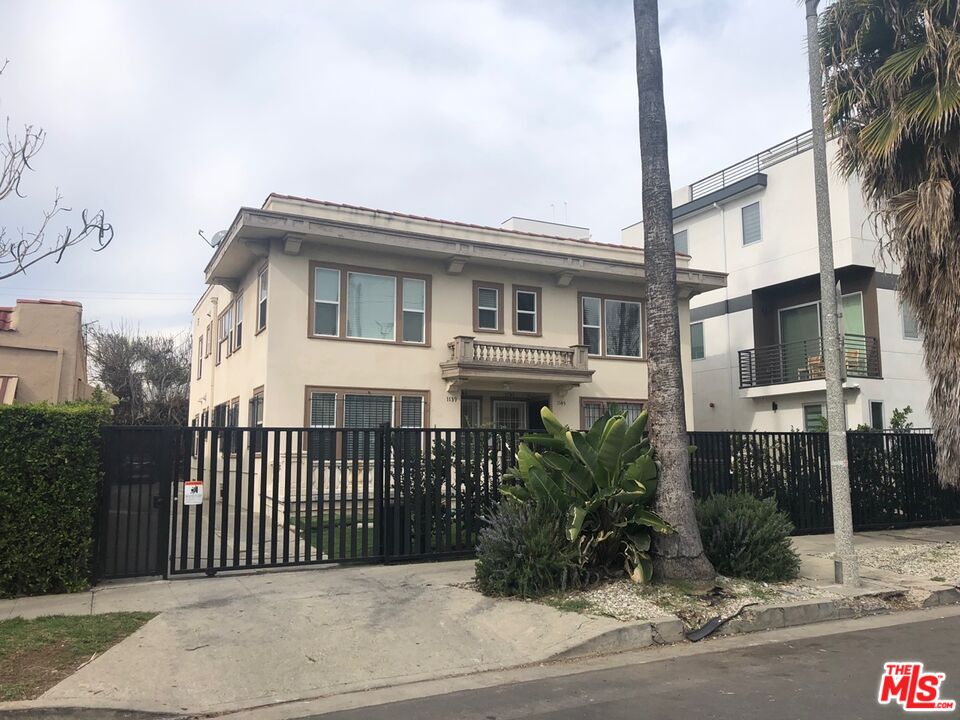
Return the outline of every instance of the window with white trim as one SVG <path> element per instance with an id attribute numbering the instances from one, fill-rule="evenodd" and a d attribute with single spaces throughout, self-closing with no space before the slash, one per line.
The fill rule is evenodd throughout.
<path id="1" fill-rule="evenodd" d="M 882 401 L 870 401 L 870 412 L 871 428 L 878 430 L 883 430 L 885 425 L 884 416 L 884 407 Z"/>
<path id="2" fill-rule="evenodd" d="M 260 272 L 258 276 L 257 315 L 257 332 L 261 331 L 266 327 L 267 315 L 268 277 L 268 268 L 264 267 Z"/>
<path id="3" fill-rule="evenodd" d="M 822 432 L 824 429 L 824 417 L 822 404 L 806 404 L 802 406 L 803 414 L 804 428 L 805 432 Z"/>
<path id="4" fill-rule="evenodd" d="M 243 312 L 243 293 L 239 294 L 234 302 L 234 318 L 233 341 L 233 347 L 234 351 L 240 349 L 242 342 Z"/>
<path id="5" fill-rule="evenodd" d="M 314 269 L 314 334 L 325 336 L 339 336 L 340 302 L 340 271 L 335 269 L 321 268 Z"/>
<path id="6" fill-rule="evenodd" d="M 592 355 L 600 355 L 602 334 L 601 329 L 601 312 L 602 302 L 600 298 L 594 297 L 581 297 L 582 344 L 588 346 L 588 353 Z"/>
<path id="7" fill-rule="evenodd" d="M 500 293 L 499 288 L 487 286 L 477 286 L 477 325 L 478 329 L 496 331 L 500 330 Z"/>
<path id="8" fill-rule="evenodd" d="M 402 319 L 403 341 L 409 343 L 425 343 L 426 294 L 426 283 L 423 279 L 411 278 L 402 278 Z"/>
<path id="9" fill-rule="evenodd" d="M 538 316 L 539 310 L 538 306 L 539 298 L 539 293 L 534 290 L 517 289 L 515 294 L 516 331 L 519 333 L 536 334 L 539 332 L 538 321 Z"/>

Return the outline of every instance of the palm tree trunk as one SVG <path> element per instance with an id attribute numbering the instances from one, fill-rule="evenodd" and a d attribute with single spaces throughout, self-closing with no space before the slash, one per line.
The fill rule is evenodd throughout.
<path id="1" fill-rule="evenodd" d="M 650 435 L 660 466 L 656 509 L 676 530 L 675 534 L 657 537 L 653 552 L 655 577 L 713 582 L 716 572 L 704 554 L 695 515 L 689 472 L 689 459 L 685 412 L 672 212 L 657 0 L 634 0 L 637 53 L 637 77 L 639 101 L 639 131 L 641 156 L 645 262 L 648 289 L 647 300 Z"/>
<path id="2" fill-rule="evenodd" d="M 819 48 L 817 7 L 820 0 L 806 0 L 807 35 L 815 184 L 821 292 L 822 336 L 831 473 L 831 487 L 836 550 L 835 563 L 837 579 L 848 585 L 855 587 L 860 585 L 857 558 L 854 550 L 851 495 L 847 456 L 847 425 L 842 383 L 843 364 L 841 354 L 830 206 L 829 198 L 822 80 L 823 76 Z"/>

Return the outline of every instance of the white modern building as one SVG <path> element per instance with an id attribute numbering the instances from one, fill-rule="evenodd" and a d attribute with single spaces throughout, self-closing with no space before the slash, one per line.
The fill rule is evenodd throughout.
<path id="1" fill-rule="evenodd" d="M 695 296 L 690 301 L 694 421 L 697 430 L 752 430 L 779 431 L 820 429 L 825 409 L 824 365 L 821 338 L 819 268 L 812 153 L 809 131 L 673 192 L 675 240 L 678 251 L 689 254 L 695 267 L 727 273 L 727 285 Z M 929 425 L 926 407 L 929 390 L 915 318 L 895 292 L 899 268 L 880 253 L 878 239 L 857 181 L 845 179 L 831 166 L 830 197 L 836 274 L 842 297 L 842 322 L 847 426 L 887 427 L 894 408 L 913 407 L 911 419 L 917 427 Z M 623 229 L 623 244 L 643 245 L 642 223 Z M 828 157 L 837 157 L 836 141 L 828 145 Z"/>

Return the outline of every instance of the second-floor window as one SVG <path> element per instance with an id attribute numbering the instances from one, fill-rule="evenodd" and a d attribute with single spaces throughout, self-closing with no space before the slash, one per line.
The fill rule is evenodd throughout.
<path id="1" fill-rule="evenodd" d="M 224 357 L 228 356 L 231 352 L 232 343 L 233 323 L 232 306 L 230 306 L 219 316 L 218 339 L 216 362 L 219 364 Z"/>
<path id="2" fill-rule="evenodd" d="M 268 269 L 265 268 L 259 272 L 258 280 L 256 329 L 258 333 L 266 327 L 267 314 L 268 275 Z"/>
<path id="3" fill-rule="evenodd" d="M 582 296 L 580 312 L 581 342 L 588 347 L 589 354 L 596 356 L 631 358 L 643 358 L 643 313 L 641 301 L 620 298 L 597 296 Z"/>
<path id="4" fill-rule="evenodd" d="M 680 230 L 682 231 L 675 232 L 673 237 L 674 239 L 675 252 L 685 254 L 689 254 L 688 234 L 688 230 Z"/>
<path id="5" fill-rule="evenodd" d="M 473 286 L 474 332 L 492 332 L 503 333 L 502 310 L 503 285 L 499 283 L 491 283 L 475 281 Z"/>
<path id="6" fill-rule="evenodd" d="M 742 243 L 744 246 L 756 243 L 762 241 L 762 229 L 760 201 L 745 206 L 741 208 L 742 230 Z"/>
<path id="7" fill-rule="evenodd" d="M 690 328 L 691 332 L 691 356 L 693 360 L 699 360 L 705 357 L 704 335 L 703 328 L 703 322 L 696 322 L 691 324 Z"/>
<path id="8" fill-rule="evenodd" d="M 237 297 L 234 303 L 234 318 L 233 349 L 234 351 L 240 348 L 242 344 L 243 312 L 243 295 L 241 292 Z"/>
<path id="9" fill-rule="evenodd" d="M 408 344 L 428 344 L 428 308 L 429 278 L 402 274 L 336 267 L 314 266 L 313 271 L 312 335 L 316 337 L 378 341 Z"/>
<path id="10" fill-rule="evenodd" d="M 541 294 L 540 288 L 532 287 L 520 287 L 514 286 L 514 333 L 520 334 L 541 335 L 540 322 L 541 314 L 540 310 Z"/>
<path id="11" fill-rule="evenodd" d="M 202 334 L 198 339 L 197 365 L 197 369 L 196 378 L 201 380 L 202 374 L 202 363 L 204 355 L 204 339 Z"/>

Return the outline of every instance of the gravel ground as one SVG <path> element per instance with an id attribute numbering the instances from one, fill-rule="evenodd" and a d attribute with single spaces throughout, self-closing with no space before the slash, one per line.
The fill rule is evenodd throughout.
<path id="1" fill-rule="evenodd" d="M 771 584 L 719 578 L 717 588 L 707 593 L 695 593 L 676 585 L 664 584 L 642 586 L 625 579 L 602 584 L 582 591 L 573 592 L 547 599 L 547 603 L 560 609 L 608 616 L 623 621 L 645 620 L 668 615 L 678 615 L 688 628 L 697 627 L 709 619 L 718 615 L 725 617 L 732 615 L 747 604 L 765 604 L 819 598 L 835 598 L 839 596 L 825 589 L 796 582 Z"/>
<path id="2" fill-rule="evenodd" d="M 960 583 L 960 543 L 922 543 L 920 544 L 900 544 L 882 545 L 857 548 L 857 555 L 861 565 L 909 576 L 942 582 Z"/>

